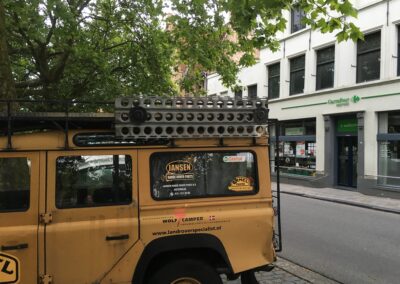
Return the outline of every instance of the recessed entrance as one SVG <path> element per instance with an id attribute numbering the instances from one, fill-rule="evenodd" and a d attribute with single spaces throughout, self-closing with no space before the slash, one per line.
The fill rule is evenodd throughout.
<path id="1" fill-rule="evenodd" d="M 358 125 L 356 117 L 351 116 L 349 117 L 341 117 L 336 120 L 337 158 L 337 185 L 347 187 L 357 187 L 357 173 L 358 151 Z"/>
<path id="2" fill-rule="evenodd" d="M 357 144 L 358 146 L 357 140 L 358 140 L 357 136 L 345 136 L 341 137 L 337 137 L 338 141 L 338 176 L 337 174 L 338 179 L 337 183 L 341 186 L 352 187 L 357 187 L 357 163 L 358 157 L 357 152 L 358 154 Z"/>

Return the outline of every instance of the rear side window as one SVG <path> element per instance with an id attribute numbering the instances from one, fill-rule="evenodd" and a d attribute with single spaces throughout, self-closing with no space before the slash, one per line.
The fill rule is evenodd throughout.
<path id="1" fill-rule="evenodd" d="M 151 181 L 152 195 L 154 199 L 159 200 L 219 196 L 231 196 L 255 194 L 258 190 L 256 162 L 254 154 L 251 152 L 166 152 L 162 153 L 155 153 L 150 157 Z"/>
<path id="2" fill-rule="evenodd" d="M 57 208 L 66 208 L 89 207 L 112 205 L 127 204 L 131 203 L 132 197 L 132 161 L 130 156 L 126 155 L 89 155 L 87 156 L 68 156 L 58 157 L 56 162 L 57 166 L 56 187 L 56 204 Z"/>
<path id="3" fill-rule="evenodd" d="M 29 208 L 30 188 L 30 169 L 31 163 L 29 159 L 25 158 L 0 158 L 0 212 L 20 211 L 24 211 Z"/>

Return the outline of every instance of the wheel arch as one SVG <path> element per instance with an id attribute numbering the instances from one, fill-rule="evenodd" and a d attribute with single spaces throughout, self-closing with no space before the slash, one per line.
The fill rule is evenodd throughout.
<path id="1" fill-rule="evenodd" d="M 137 265 L 133 276 L 132 283 L 137 284 L 143 284 L 145 280 L 148 269 L 158 264 L 163 260 L 171 256 L 178 257 L 185 255 L 192 254 L 196 257 L 201 258 L 204 260 L 209 261 L 208 257 L 213 256 L 215 261 L 222 262 L 228 273 L 233 273 L 233 270 L 227 254 L 221 241 L 216 236 L 208 234 L 188 234 L 186 235 L 178 235 L 158 238 L 147 244 L 141 256 Z M 204 259 L 206 255 L 208 259 Z"/>

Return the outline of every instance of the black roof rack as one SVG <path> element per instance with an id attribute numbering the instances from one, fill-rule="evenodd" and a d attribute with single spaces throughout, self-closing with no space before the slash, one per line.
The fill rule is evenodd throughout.
<path id="1" fill-rule="evenodd" d="M 11 138 L 14 133 L 35 131 L 48 130 L 60 130 L 65 132 L 65 148 L 68 148 L 68 131 L 72 129 L 105 129 L 111 131 L 114 124 L 114 114 L 110 112 L 104 112 L 104 110 L 112 109 L 114 102 L 63 100 L 22 100 L 16 99 L 14 100 L 0 100 L 0 136 L 8 136 L 8 141 L 7 150 L 12 150 L 12 140 Z M 96 112 L 83 112 L 84 108 L 89 108 L 97 110 Z M 43 112 L 44 108 L 51 111 Z"/>

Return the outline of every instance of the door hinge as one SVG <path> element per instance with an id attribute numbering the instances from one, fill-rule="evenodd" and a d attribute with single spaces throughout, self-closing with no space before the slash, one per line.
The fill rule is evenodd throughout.
<path id="1" fill-rule="evenodd" d="M 52 276 L 50 275 L 44 274 L 46 275 L 40 275 L 40 284 L 51 284 L 52 282 Z"/>
<path id="2" fill-rule="evenodd" d="M 43 224 L 48 224 L 52 222 L 52 214 L 50 213 L 44 213 L 40 214 L 40 222 Z"/>

